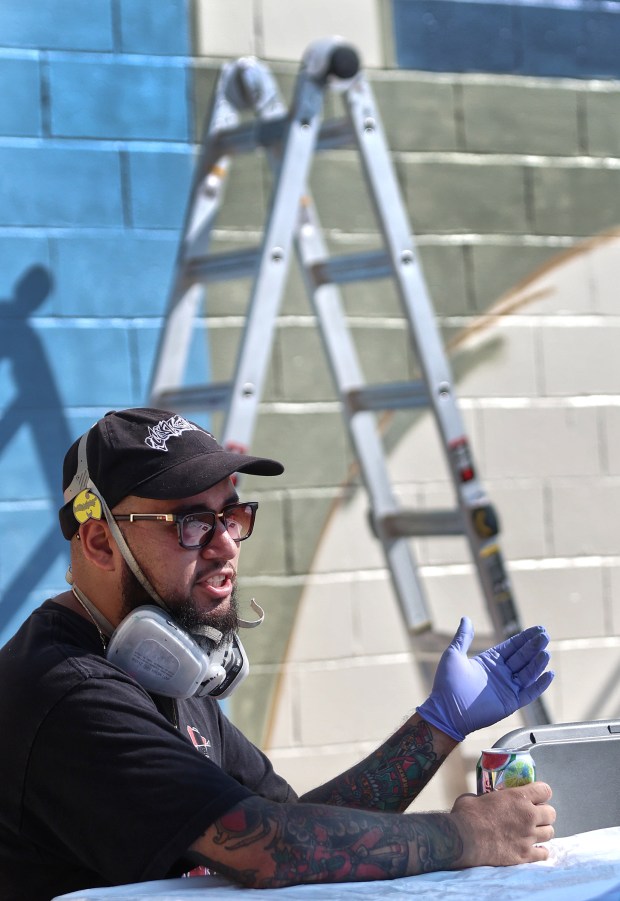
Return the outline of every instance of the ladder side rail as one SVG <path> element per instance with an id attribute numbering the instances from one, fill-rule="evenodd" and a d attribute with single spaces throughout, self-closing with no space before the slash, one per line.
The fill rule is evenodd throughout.
<path id="1" fill-rule="evenodd" d="M 400 298 L 410 327 L 411 335 L 429 390 L 429 400 L 442 440 L 463 520 L 463 530 L 471 549 L 472 557 L 496 634 L 501 638 L 508 638 L 521 628 L 509 579 L 498 542 L 499 529 L 496 519 L 492 528 L 479 525 L 478 509 L 491 510 L 475 469 L 461 416 L 454 395 L 452 373 L 440 338 L 425 281 L 413 242 L 413 232 L 403 203 L 377 108 L 367 79 L 361 73 L 355 83 L 345 92 L 344 97 L 356 139 L 365 176 L 392 263 Z M 523 714 L 537 722 L 550 722 L 543 702 L 540 698 Z"/>
<path id="2" fill-rule="evenodd" d="M 406 628 L 413 634 L 430 629 L 430 616 L 425 596 L 407 539 L 390 537 L 382 527 L 383 517 L 394 513 L 398 507 L 386 466 L 383 446 L 374 413 L 350 410 L 349 393 L 365 383 L 356 348 L 348 328 L 339 290 L 335 284 L 317 284 L 317 267 L 322 267 L 329 255 L 320 224 L 310 194 L 305 194 L 295 238 L 296 249 L 306 291 L 314 309 L 321 337 L 339 396 L 350 440 L 360 465 L 360 470 L 370 501 L 370 506 L 377 537 L 381 542 Z"/>
<path id="3" fill-rule="evenodd" d="M 482 551 L 497 543 L 477 533 L 472 526 L 472 507 L 488 503 L 471 459 L 464 426 L 454 395 L 452 374 L 439 334 L 422 271 L 413 242 L 413 233 L 403 204 L 378 113 L 369 84 L 364 77 L 347 93 L 346 100 L 353 122 L 367 182 L 370 188 L 377 216 L 392 262 L 395 280 L 410 329 L 412 338 L 428 387 L 429 403 L 435 416 L 463 515 L 464 529 L 479 565 Z M 493 611 L 493 619 L 502 633 L 516 630 L 517 621 L 500 622 Z M 480 568 L 486 584 L 490 587 L 487 564 Z"/>
<path id="4" fill-rule="evenodd" d="M 241 341 L 223 428 L 223 443 L 244 447 L 250 446 L 272 345 L 276 322 L 290 261 L 297 214 L 315 151 L 323 104 L 323 88 L 302 71 L 298 77 L 297 88 L 290 119 L 279 159 L 259 258 L 259 262 L 249 302 L 245 328 Z"/>
<path id="5" fill-rule="evenodd" d="M 186 262 L 206 256 L 208 249 L 211 231 L 222 202 L 224 189 L 230 165 L 230 158 L 226 156 L 218 158 L 215 148 L 217 132 L 234 127 L 239 124 L 239 113 L 226 96 L 227 86 L 234 72 L 234 64 L 225 64 L 222 68 L 217 82 L 210 111 L 205 122 L 199 158 L 195 166 L 175 263 L 173 279 L 163 326 L 156 354 L 149 392 L 150 403 L 157 407 L 163 395 L 178 388 L 182 382 L 196 315 L 204 295 L 204 289 L 199 280 L 188 280 L 185 272 Z"/>
<path id="6" fill-rule="evenodd" d="M 370 195 L 391 263 L 393 276 L 408 323 L 414 347 L 417 352 L 429 390 L 429 400 L 436 409 L 441 402 L 439 423 L 442 436 L 447 446 L 452 440 L 462 437 L 464 430 L 459 411 L 452 397 L 452 375 L 435 322 L 435 317 L 414 243 L 414 236 L 406 213 L 377 108 L 369 85 L 362 73 L 357 82 L 346 92 L 344 99 L 353 123 L 353 129 Z"/>

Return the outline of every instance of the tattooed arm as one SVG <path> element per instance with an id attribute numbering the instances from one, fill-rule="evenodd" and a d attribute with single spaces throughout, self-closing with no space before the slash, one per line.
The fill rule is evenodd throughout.
<path id="1" fill-rule="evenodd" d="M 403 812 L 429 781 L 458 742 L 429 724 L 416 713 L 392 736 L 379 748 L 357 765 L 323 785 L 305 794 L 300 801 L 394 812 Z"/>
<path id="2" fill-rule="evenodd" d="M 244 800 L 214 822 L 189 850 L 190 858 L 245 886 L 257 888 L 281 887 L 301 883 L 322 883 L 382 880 L 440 870 L 457 869 L 479 865 L 507 865 L 545 859 L 549 852 L 535 844 L 552 838 L 555 813 L 548 803 L 552 791 L 543 783 L 534 783 L 517 789 L 507 789 L 481 796 L 461 796 L 450 813 L 406 814 L 383 813 L 309 803 L 279 804 L 254 796 Z"/>
<path id="3" fill-rule="evenodd" d="M 430 696 L 411 719 L 379 749 L 349 771 L 305 795 L 301 800 L 373 810 L 403 811 L 419 793 L 458 742 L 475 729 L 494 723 L 538 696 L 552 680 L 554 674 L 543 672 L 550 660 L 546 648 L 549 638 L 543 627 L 532 627 L 469 660 L 467 654 L 474 637 L 474 630 L 470 618 L 463 617 L 451 643 L 441 656 Z"/>

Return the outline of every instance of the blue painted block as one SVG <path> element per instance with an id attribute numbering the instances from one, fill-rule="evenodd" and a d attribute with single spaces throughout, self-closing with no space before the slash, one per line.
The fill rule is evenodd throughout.
<path id="1" fill-rule="evenodd" d="M 523 44 L 522 55 L 523 62 L 519 69 L 519 73 L 561 77 L 575 77 L 578 72 L 578 53 L 583 52 L 584 26 L 584 19 L 582 10 L 578 8 L 560 10 L 554 7 L 524 7 L 521 10 Z"/>
<path id="2" fill-rule="evenodd" d="M 180 229 L 189 197 L 193 166 L 192 149 L 188 147 L 178 152 L 168 151 L 163 147 L 152 153 L 139 151 L 129 152 L 130 187 L 132 224 L 137 227 Z"/>
<path id="3" fill-rule="evenodd" d="M 104 325 L 91 322 L 55 327 L 38 327 L 38 334 L 52 369 L 55 382 L 55 391 L 59 394 L 62 406 L 104 406 L 108 409 L 133 405 L 135 401 L 134 379 L 131 366 L 129 331 L 123 323 Z"/>
<path id="4" fill-rule="evenodd" d="M 35 321 L 4 320 L 0 330 L 0 421 L 4 425 L 0 438 L 0 452 L 12 438 L 12 429 L 19 430 L 23 423 L 33 418 L 36 423 L 47 422 L 48 417 L 53 417 L 55 423 L 61 416 L 64 403 L 58 383 L 58 371 L 64 371 L 65 361 L 61 358 L 55 358 L 43 339 Z M 37 436 L 44 445 L 47 440 L 45 434 L 46 425 L 42 432 L 37 431 Z M 66 442 L 67 433 L 63 432 L 57 440 L 62 444 Z M 38 497 L 42 495 L 38 487 L 32 496 Z M 41 410 L 46 411 L 44 420 L 39 414 Z M 2 491 L 7 490 L 7 484 L 3 481 Z"/>
<path id="5" fill-rule="evenodd" d="M 23 136 L 37 136 L 41 134 L 41 96 L 39 63 L 37 59 L 6 58 L 0 58 L 0 83 L 2 87 L 0 94 L 0 135 Z"/>
<path id="6" fill-rule="evenodd" d="M 56 261 L 56 290 L 62 315 L 106 317 L 114 315 L 133 316 L 161 316 L 165 309 L 178 244 L 176 235 L 155 232 L 152 237 L 138 236 L 129 231 L 95 237 L 82 235 L 52 239 L 51 243 Z"/>
<path id="7" fill-rule="evenodd" d="M 587 77 L 620 78 L 620 4 L 606 4 L 605 8 L 598 11 L 585 7 L 583 19 L 584 25 L 583 50 L 578 55 L 578 69 L 580 77 Z"/>
<path id="8" fill-rule="evenodd" d="M 518 24 L 515 18 L 514 8 L 507 4 L 465 3 L 454 0 L 394 0 L 394 33 L 397 58 L 400 66 L 429 71 L 455 72 L 478 71 L 513 72 L 516 66 L 514 31 Z"/>
<path id="9" fill-rule="evenodd" d="M 17 505 L 26 501 L 30 502 L 52 497 L 59 501 L 62 477 L 62 461 L 71 441 L 71 435 L 63 410 L 57 407 L 46 407 L 44 398 L 38 405 L 22 403 L 23 396 L 16 396 L 15 403 L 2 409 L 0 413 L 1 436 L 0 445 L 0 463 L 3 473 L 0 489 L 0 499 L 2 503 L 13 502 Z"/>
<path id="10" fill-rule="evenodd" d="M 188 139 L 188 107 L 187 72 L 184 66 L 172 63 L 160 66 L 104 61 L 95 65 L 91 61 L 51 61 L 49 68 L 51 120 L 52 135 L 62 137 L 77 137 L 184 141 Z"/>
<path id="11" fill-rule="evenodd" d="M 48 243 L 44 237 L 26 237 L 0 236 L 0 319 L 11 318 L 23 319 L 31 315 L 34 310 L 40 315 L 49 315 L 58 311 L 55 304 L 54 277 L 50 269 L 50 259 Z M 41 267 L 45 272 L 38 272 Z"/>
<path id="12" fill-rule="evenodd" d="M 186 0 L 158 0 L 155 8 L 151 0 L 121 0 L 119 13 L 121 37 L 121 50 L 128 53 L 189 55 L 191 51 L 188 20 L 189 6 Z"/>
<path id="13" fill-rule="evenodd" d="M 208 333 L 200 324 L 196 323 L 190 343 L 185 370 L 181 386 L 197 386 L 209 384 L 211 378 L 211 364 L 208 337 Z M 137 355 L 139 370 L 139 387 L 141 395 L 146 403 L 152 381 L 161 334 L 161 325 L 156 322 L 137 330 Z"/>
<path id="14" fill-rule="evenodd" d="M 155 320 L 136 331 L 136 359 L 138 382 L 138 391 L 141 399 L 140 404 L 146 406 L 149 402 L 149 394 L 155 366 L 156 356 L 162 331 L 163 321 Z"/>
<path id="15" fill-rule="evenodd" d="M 30 612 L 45 600 L 67 587 L 64 577 L 69 561 L 69 546 L 60 533 L 57 517 L 57 503 L 49 503 L 38 509 L 0 509 L 0 587 L 2 591 L 0 598 L 0 644 L 4 644 L 14 633 Z"/>
<path id="16" fill-rule="evenodd" d="M 61 0 L 45 0 L 41 2 L 25 2 L 21 0 L 3 0 L 0 4 L 0 32 L 2 46 L 30 48 L 84 50 L 112 50 L 114 45 L 113 35 L 112 0 Z"/>
<path id="17" fill-rule="evenodd" d="M 616 78 L 620 75 L 620 55 L 618 51 L 620 35 L 620 4 L 590 0 L 577 0 L 573 3 L 551 0 L 546 3 L 512 2 L 462 2 L 458 0 L 394 0 L 394 30 L 397 58 L 401 66 L 433 71 L 468 71 L 511 72 L 527 75 L 589 78 L 593 77 Z"/>
<path id="18" fill-rule="evenodd" d="M 123 224 L 123 216 L 119 157 L 116 152 L 42 147 L 38 148 L 0 147 L 0 225 L 29 226 L 110 226 Z"/>

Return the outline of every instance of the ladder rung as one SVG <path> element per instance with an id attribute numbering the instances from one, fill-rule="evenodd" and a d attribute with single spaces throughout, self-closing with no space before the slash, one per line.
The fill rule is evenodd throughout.
<path id="1" fill-rule="evenodd" d="M 458 535 L 465 534 L 460 510 L 435 510 L 423 511 L 403 510 L 383 517 L 379 521 L 386 535 L 391 538 Z"/>
<path id="2" fill-rule="evenodd" d="M 249 153 L 260 147 L 268 147 L 282 143 L 290 120 L 287 115 L 260 122 L 243 123 L 230 129 L 223 129 L 215 135 L 215 158 L 234 153 Z M 322 123 L 318 133 L 316 147 L 318 152 L 347 146 L 353 143 L 355 135 L 350 122 L 345 117 L 328 120 Z"/>
<path id="3" fill-rule="evenodd" d="M 343 117 L 324 121 L 320 128 L 317 140 L 317 149 L 321 151 L 337 148 L 353 144 L 355 139 L 355 133 L 348 119 Z"/>
<path id="4" fill-rule="evenodd" d="M 393 277 L 393 272 L 389 257 L 385 251 L 381 250 L 330 258 L 322 262 L 314 264 L 311 269 L 315 285 L 332 284 L 342 284 L 350 282 Z"/>
<path id="5" fill-rule="evenodd" d="M 404 381 L 363 387 L 350 390 L 346 395 L 349 412 L 354 413 L 364 411 L 373 411 L 410 409 L 427 407 L 429 402 L 426 385 L 421 381 Z"/>
<path id="6" fill-rule="evenodd" d="M 203 386 L 190 386 L 174 390 L 162 390 L 157 396 L 153 398 L 153 402 L 161 403 L 162 408 L 180 410 L 186 409 L 199 410 L 214 410 L 225 409 L 230 397 L 232 387 L 232 383 L 211 383 Z"/>
<path id="7" fill-rule="evenodd" d="M 185 282 L 193 283 L 197 281 L 210 282 L 233 280 L 244 277 L 249 277 L 254 274 L 259 258 L 260 252 L 259 248 L 248 248 L 241 250 L 224 252 L 206 257 L 190 260 L 185 263 L 183 274 Z"/>
<path id="8" fill-rule="evenodd" d="M 249 153 L 260 147 L 268 147 L 281 142 L 289 123 L 289 117 L 288 115 L 267 120 L 243 123 L 229 129 L 222 129 L 214 135 L 215 158 L 234 153 Z"/>

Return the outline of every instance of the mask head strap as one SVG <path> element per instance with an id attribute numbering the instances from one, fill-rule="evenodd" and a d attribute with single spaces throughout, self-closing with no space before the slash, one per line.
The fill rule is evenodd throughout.
<path id="1" fill-rule="evenodd" d="M 81 437 L 78 447 L 76 472 L 70 484 L 64 492 L 65 502 L 73 501 L 74 516 L 80 524 L 91 518 L 96 519 L 101 519 L 101 513 L 105 517 L 113 537 L 126 563 L 140 584 L 154 601 L 167 612 L 169 611 L 165 604 L 146 577 L 137 563 L 104 498 L 90 477 L 87 459 L 87 442 L 89 431 Z"/>

